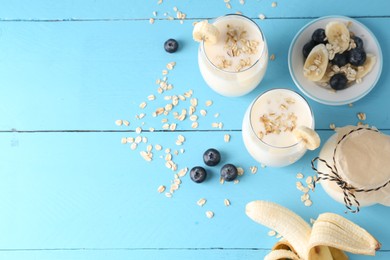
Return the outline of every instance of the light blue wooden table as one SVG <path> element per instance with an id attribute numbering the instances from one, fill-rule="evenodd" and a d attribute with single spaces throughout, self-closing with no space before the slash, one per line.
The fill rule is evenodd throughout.
<path id="1" fill-rule="evenodd" d="M 165 0 L 160 6 L 157 0 L 118 0 L 114 1 L 88 0 L 80 1 L 19 0 L 1 1 L 0 20 L 0 259 L 250 259 L 263 259 L 277 239 L 267 235 L 268 229 L 251 221 L 244 213 L 245 204 L 256 199 L 271 200 L 292 209 L 307 220 L 327 211 L 344 214 L 345 208 L 328 197 L 320 186 L 311 195 L 313 206 L 305 207 L 300 200 L 301 192 L 295 188 L 296 173 L 301 172 L 306 176 L 314 175 L 309 162 L 319 151 L 309 152 L 296 164 L 282 169 L 262 168 L 248 155 L 241 138 L 241 123 L 244 112 L 252 100 L 265 90 L 276 87 L 296 88 L 288 72 L 287 55 L 290 42 L 301 27 L 317 17 L 336 14 L 350 16 L 365 24 L 377 37 L 381 45 L 384 59 L 383 72 L 378 84 L 368 96 L 350 106 L 332 107 L 309 101 L 315 113 L 316 127 L 324 141 L 333 134 L 328 124 L 345 125 L 358 123 L 357 112 L 366 112 L 368 123 L 390 135 L 390 79 L 389 75 L 390 5 L 387 1 L 344 1 L 278 0 L 275 9 L 268 0 L 249 0 L 243 5 L 237 0 L 230 0 L 231 9 L 227 9 L 223 0 Z M 260 86 L 250 94 L 239 98 L 227 98 L 217 95 L 206 86 L 197 67 L 197 46 L 191 36 L 193 22 L 205 18 L 212 18 L 237 11 L 255 19 L 265 32 L 270 52 L 277 58 L 270 62 L 266 76 Z M 222 162 L 231 162 L 246 170 L 239 183 L 219 184 L 218 169 L 212 169 L 211 178 L 199 186 L 185 176 L 180 187 L 170 199 L 156 191 L 161 184 L 170 187 L 175 172 L 165 167 L 165 149 L 170 148 L 179 169 L 202 164 L 202 152 L 211 147 L 219 148 L 224 158 Z M 365 208 L 358 214 L 344 215 L 372 233 L 383 244 L 375 259 L 390 259 L 390 209 L 379 205 Z M 199 128 L 193 129 L 190 120 L 176 121 L 171 113 L 164 117 L 152 117 L 152 112 L 167 103 L 163 96 L 183 94 L 191 89 L 198 100 L 198 110 L 207 109 L 207 116 L 198 118 Z M 158 95 L 155 80 L 163 77 L 162 71 L 171 60 L 177 64 L 167 76 L 175 88 Z M 128 144 L 121 144 L 122 137 L 135 137 L 138 125 L 145 129 L 140 135 L 149 139 L 133 151 Z M 181 47 L 176 54 L 167 54 L 162 45 L 167 38 L 177 38 Z M 161 144 L 162 151 L 153 150 L 154 156 L 150 163 L 139 155 L 149 144 Z M 174 6 L 187 15 L 183 23 L 166 19 L 170 15 L 175 17 Z M 167 118 L 169 123 L 177 122 L 176 131 L 163 131 L 162 118 Z M 187 139 L 181 147 L 174 144 L 180 133 Z M 131 125 L 118 127 L 114 122 L 119 119 L 128 120 Z M 179 103 L 177 111 L 190 106 L 188 99 Z M 199 198 L 207 198 L 207 204 L 200 208 L 196 203 Z M 205 218 L 205 210 L 215 211 L 214 219 Z M 249 166 L 259 166 L 258 174 L 250 174 Z M 212 122 L 223 122 L 223 129 L 212 127 Z M 231 201 L 231 207 L 223 206 L 225 197 Z M 232 135 L 229 143 L 224 142 L 224 134 Z M 151 93 L 157 97 L 153 102 L 146 99 Z M 205 107 L 206 100 L 213 100 L 213 106 Z M 138 108 L 143 101 L 148 102 L 145 109 Z M 267 17 L 264 21 L 256 18 L 262 13 Z M 362 256 L 351 256 L 351 259 L 369 259 Z M 141 112 L 147 115 L 141 119 L 135 119 Z M 155 17 L 155 23 L 150 25 L 149 19 Z"/>

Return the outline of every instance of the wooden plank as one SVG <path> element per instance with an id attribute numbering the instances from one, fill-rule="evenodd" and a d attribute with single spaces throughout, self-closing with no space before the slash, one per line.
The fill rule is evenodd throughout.
<path id="1" fill-rule="evenodd" d="M 154 151 L 154 159 L 150 162 L 144 161 L 138 152 L 147 148 L 143 142 L 135 152 L 120 142 L 121 137 L 128 135 L 121 133 L 0 133 L 1 154 L 0 175 L 0 207 L 2 211 L 0 225 L 0 248 L 9 250 L 20 249 L 116 248 L 269 248 L 278 240 L 267 236 L 268 229 L 249 220 L 244 213 L 246 203 L 259 199 L 277 202 L 295 211 L 308 221 L 321 213 L 328 211 L 344 215 L 370 231 L 383 245 L 383 250 L 388 250 L 390 226 L 377 224 L 386 222 L 390 208 L 381 206 L 366 207 L 358 214 L 344 214 L 345 208 L 328 197 L 320 186 L 311 196 L 314 205 L 306 208 L 300 201 L 301 192 L 295 188 L 296 173 L 301 172 L 306 176 L 313 175 L 309 161 L 317 155 L 316 151 L 307 153 L 297 164 L 281 169 L 263 168 L 250 157 L 243 146 L 240 132 L 226 132 L 232 135 L 230 144 L 223 141 L 224 132 L 189 132 L 181 133 L 187 138 L 183 146 L 174 144 L 179 132 L 143 133 L 148 139 L 148 144 L 159 144 L 174 151 L 184 148 L 185 152 L 172 156 L 179 169 L 203 164 L 202 155 L 207 148 L 214 147 L 221 151 L 223 158 L 221 164 L 232 163 L 242 167 L 245 171 L 238 184 L 228 183 L 221 185 L 219 181 L 219 166 L 208 168 L 210 177 L 202 184 L 194 184 L 187 174 L 182 180 L 181 188 L 170 199 L 158 193 L 157 188 L 160 184 L 169 187 L 175 172 L 165 167 L 165 151 Z M 195 202 L 201 198 L 207 198 L 205 207 L 199 207 Z M 250 174 L 249 167 L 254 165 L 260 167 L 256 175 Z M 206 210 L 215 211 L 215 217 L 209 220 L 205 215 Z M 324 141 L 331 135 L 331 131 L 320 131 Z M 223 205 L 225 197 L 231 201 L 230 208 Z"/>
<path id="2" fill-rule="evenodd" d="M 191 260 L 204 259 L 218 259 L 222 260 L 227 259 L 243 259 L 254 260 L 261 259 L 270 251 L 266 250 L 236 249 L 180 249 L 158 250 L 149 249 L 143 250 L 130 250 L 124 249 L 122 250 L 56 250 L 52 251 L 48 250 L 28 251 L 22 251 L 0 252 L 0 257 L 11 260 L 22 259 L 36 259 L 45 260 L 49 259 L 68 260 L 68 259 L 77 260 L 91 259 L 98 260 L 121 259 L 162 259 L 187 259 Z M 379 251 L 376 255 L 375 259 L 388 259 L 390 256 L 389 252 Z M 350 255 L 351 259 L 362 260 L 367 259 L 367 256 L 354 255 Z"/>
<path id="3" fill-rule="evenodd" d="M 206 86 L 199 72 L 197 62 L 197 44 L 191 38 L 192 25 L 188 22 L 183 25 L 164 21 L 151 25 L 146 21 L 96 22 L 12 22 L 2 23 L 2 32 L 0 48 L 5 51 L 0 52 L 0 111 L 1 115 L 0 130 L 121 130 L 113 124 L 116 119 L 127 119 L 132 123 L 129 129 L 133 130 L 144 121 L 150 126 L 161 129 L 161 117 L 155 118 L 151 117 L 152 111 L 168 103 L 162 96 L 182 94 L 192 88 L 199 101 L 199 109 L 204 108 L 204 102 L 210 99 L 214 101 L 208 117 L 199 119 L 199 129 L 212 130 L 211 123 L 215 121 L 224 122 L 224 129 L 239 130 L 244 112 L 255 97 L 267 89 L 281 87 L 297 90 L 289 74 L 287 64 L 287 54 L 290 43 L 295 34 L 310 19 L 278 19 L 274 20 L 257 21 L 264 30 L 269 45 L 270 53 L 276 56 L 275 61 L 270 62 L 266 76 L 258 88 L 248 95 L 238 98 L 225 98 L 215 93 Z M 390 129 L 389 104 L 384 96 L 390 96 L 390 89 L 386 87 L 389 77 L 388 73 L 383 73 L 378 84 L 370 94 L 350 108 L 346 106 L 331 107 L 308 101 L 314 109 L 317 129 L 328 129 L 330 123 L 334 123 L 338 126 L 357 123 L 356 113 L 364 111 L 367 115 L 367 123 L 383 129 Z M 359 19 L 373 30 L 381 43 L 390 42 L 390 35 L 386 30 L 390 25 L 390 20 L 382 18 L 363 18 Z M 171 60 L 177 62 L 175 69 L 168 74 L 168 81 L 174 85 L 174 89 L 161 95 L 157 94 L 156 79 L 162 78 L 162 71 Z M 182 47 L 178 52 L 172 55 L 165 52 L 162 47 L 165 40 L 172 37 L 179 40 Z M 155 94 L 159 99 L 150 103 L 143 112 L 137 106 L 151 94 Z M 189 129 L 191 124 L 188 120 L 184 124 L 178 122 L 178 129 Z M 147 117 L 143 120 L 135 120 L 135 114 L 146 113 Z M 188 108 L 189 104 L 188 100 L 181 103 L 177 109 Z M 389 46 L 382 44 L 383 53 L 389 53 Z M 213 118 L 215 113 L 221 113 L 219 118 Z M 170 114 L 169 121 L 174 118 Z"/>
<path id="4" fill-rule="evenodd" d="M 186 14 L 188 18 L 206 18 L 219 16 L 228 13 L 233 13 L 240 11 L 251 17 L 257 17 L 261 13 L 265 14 L 268 18 L 301 17 L 315 17 L 327 15 L 342 14 L 350 16 L 388 16 L 388 4 L 386 0 L 375 1 L 375 4 L 368 0 L 355 1 L 351 0 L 345 1 L 341 5 L 337 0 L 321 1 L 299 0 L 277 0 L 277 7 L 273 8 L 271 4 L 274 1 L 252 1 L 246 0 L 244 6 L 240 4 L 239 0 L 230 0 L 231 9 L 227 8 L 223 0 L 210 1 L 204 0 L 172 1 L 165 1 L 160 5 L 157 4 L 158 0 L 151 1 L 147 4 L 142 1 L 135 1 L 117 0 L 109 2 L 102 0 L 65 1 L 55 2 L 48 0 L 36 0 L 33 5 L 29 0 L 19 0 L 7 5 L 3 5 L 0 11 L 0 18 L 6 20 L 11 19 L 21 19 L 25 20 L 36 19 L 40 20 L 85 19 L 150 19 L 154 10 L 158 13 L 157 18 L 165 18 L 164 13 L 176 17 L 176 13 L 172 8 L 176 6 L 181 11 Z"/>

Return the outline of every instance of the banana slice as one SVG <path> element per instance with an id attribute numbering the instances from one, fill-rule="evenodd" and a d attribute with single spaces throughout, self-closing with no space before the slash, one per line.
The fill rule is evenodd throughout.
<path id="1" fill-rule="evenodd" d="M 204 41 L 206 43 L 213 44 L 217 43 L 219 35 L 220 34 L 218 28 L 211 24 L 209 24 L 207 20 L 203 20 L 203 21 L 196 23 L 193 30 L 193 39 L 196 41 L 200 42 Z"/>
<path id="2" fill-rule="evenodd" d="M 330 62 L 327 67 L 326 71 L 323 77 L 318 81 L 316 82 L 321 83 L 329 83 L 329 81 L 331 77 L 328 75 L 330 75 L 329 73 L 333 71 L 331 67 L 331 66 Z"/>
<path id="3" fill-rule="evenodd" d="M 313 150 L 317 149 L 320 145 L 320 138 L 317 132 L 310 128 L 305 126 L 298 126 L 293 132 L 293 133 L 298 140 L 302 140 L 304 141 L 307 148 L 307 149 L 312 150 Z"/>
<path id="4" fill-rule="evenodd" d="M 316 46 L 315 46 L 309 54 L 305 62 L 303 72 L 305 77 L 310 80 L 313 81 L 318 81 L 322 79 L 326 72 L 329 61 L 329 53 L 324 44 L 320 44 Z"/>
<path id="5" fill-rule="evenodd" d="M 357 72 L 356 78 L 359 79 L 360 79 L 367 75 L 373 68 L 376 63 L 376 59 L 377 60 L 375 55 L 368 53 L 366 57 L 366 60 L 363 66 L 358 67 Z"/>
<path id="6" fill-rule="evenodd" d="M 335 21 L 334 22 L 330 22 L 326 25 L 325 30 L 325 34 L 327 38 L 329 43 L 340 48 L 338 52 L 335 53 L 341 53 L 345 51 L 349 48 L 350 37 L 350 33 L 347 27 L 344 23 Z"/>

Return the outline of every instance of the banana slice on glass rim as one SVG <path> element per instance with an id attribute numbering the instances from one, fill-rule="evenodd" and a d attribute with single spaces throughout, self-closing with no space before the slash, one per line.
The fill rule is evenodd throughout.
<path id="1" fill-rule="evenodd" d="M 211 24 L 206 20 L 202 20 L 204 21 L 197 22 L 194 27 L 193 32 L 193 38 L 195 41 L 202 42 L 202 41 L 209 44 L 213 44 L 217 43 L 219 35 L 220 34 L 218 28 L 212 24 Z"/>
<path id="2" fill-rule="evenodd" d="M 320 138 L 317 132 L 310 128 L 305 126 L 300 126 L 296 128 L 295 128 L 293 132 L 293 133 L 298 140 L 302 140 L 305 144 L 307 149 L 311 150 L 315 150 L 316 149 L 320 146 L 321 142 Z"/>

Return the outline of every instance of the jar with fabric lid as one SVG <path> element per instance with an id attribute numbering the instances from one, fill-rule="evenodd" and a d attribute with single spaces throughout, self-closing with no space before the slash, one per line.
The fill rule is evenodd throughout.
<path id="1" fill-rule="evenodd" d="M 384 134 L 374 128 L 350 126 L 346 126 L 341 128 L 337 128 L 335 134 L 328 139 L 321 150 L 320 155 L 312 160 L 312 167 L 318 174 L 317 180 L 328 194 L 334 199 L 339 202 L 344 204 L 350 212 L 358 212 L 360 207 L 367 206 L 379 203 L 390 207 L 390 136 Z M 317 160 L 317 167 L 314 165 Z"/>

